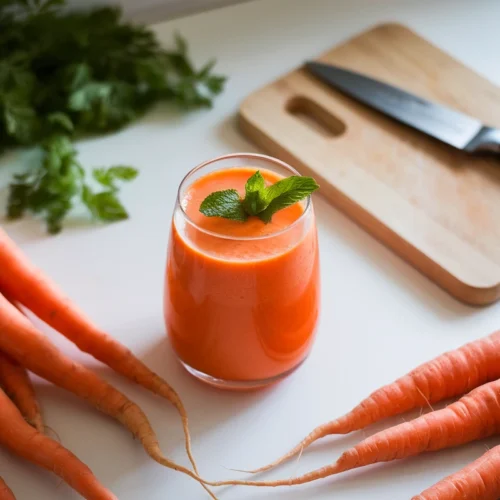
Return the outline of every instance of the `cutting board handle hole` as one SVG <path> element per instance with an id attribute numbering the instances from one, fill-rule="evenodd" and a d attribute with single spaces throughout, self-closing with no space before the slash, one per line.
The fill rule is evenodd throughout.
<path id="1" fill-rule="evenodd" d="M 287 102 L 286 109 L 290 114 L 305 124 L 310 128 L 324 137 L 329 138 L 341 136 L 346 130 L 346 126 L 344 122 L 339 119 L 317 103 L 304 96 L 295 96 Z"/>

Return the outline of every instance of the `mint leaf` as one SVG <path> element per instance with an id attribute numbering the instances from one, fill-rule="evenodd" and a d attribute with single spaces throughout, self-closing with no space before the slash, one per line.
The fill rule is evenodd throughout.
<path id="1" fill-rule="evenodd" d="M 260 171 L 256 171 L 247 181 L 245 187 L 245 198 L 241 200 L 237 191 L 233 189 L 215 192 L 205 198 L 200 207 L 200 211 L 205 215 L 211 217 L 216 216 L 236 220 L 245 221 L 248 216 L 258 216 L 264 223 L 269 223 L 275 213 L 304 199 L 320 187 L 312 177 L 292 176 L 281 180 L 266 188 L 265 180 Z"/>
<path id="2" fill-rule="evenodd" d="M 247 181 L 245 187 L 247 197 L 249 193 L 257 192 L 265 190 L 265 181 L 260 171 L 256 171 Z"/>
<path id="3" fill-rule="evenodd" d="M 247 215 L 244 210 L 242 202 L 238 193 L 235 189 L 227 189 L 229 190 L 218 191 L 211 194 L 200 204 L 200 212 L 209 217 L 221 217 L 233 220 L 244 221 L 247 219 Z"/>
<path id="4" fill-rule="evenodd" d="M 256 171 L 248 180 L 245 186 L 246 195 L 243 203 L 245 211 L 250 215 L 255 215 L 265 209 L 269 203 L 265 198 L 266 189 L 264 177 L 261 175 L 260 171 Z"/>
<path id="5" fill-rule="evenodd" d="M 269 202 L 266 208 L 256 215 L 264 222 L 269 223 L 274 213 L 298 202 L 307 197 L 319 187 L 314 178 L 299 176 L 292 176 L 279 181 L 267 188 L 265 195 Z"/>

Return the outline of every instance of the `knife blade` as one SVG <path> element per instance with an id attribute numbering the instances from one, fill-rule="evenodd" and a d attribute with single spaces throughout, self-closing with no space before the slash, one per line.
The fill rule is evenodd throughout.
<path id="1" fill-rule="evenodd" d="M 500 153 L 500 130 L 484 125 L 477 119 L 437 103 L 427 100 L 391 85 L 352 71 L 328 64 L 311 61 L 305 65 L 308 71 L 323 82 L 362 103 L 402 123 L 455 148 L 472 153 L 486 151 Z"/>

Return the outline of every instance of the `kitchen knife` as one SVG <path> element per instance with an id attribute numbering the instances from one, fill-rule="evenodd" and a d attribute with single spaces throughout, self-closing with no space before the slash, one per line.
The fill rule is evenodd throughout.
<path id="1" fill-rule="evenodd" d="M 312 61 L 306 63 L 306 69 L 317 78 L 334 88 L 364 104 L 385 114 L 386 115 L 453 147 L 470 153 L 493 152 L 500 154 L 500 130 L 483 124 L 479 120 L 437 103 L 429 101 L 398 88 L 355 72 L 331 65 Z"/>

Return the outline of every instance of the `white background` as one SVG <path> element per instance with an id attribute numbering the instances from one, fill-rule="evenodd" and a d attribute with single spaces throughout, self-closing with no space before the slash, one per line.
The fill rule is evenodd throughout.
<path id="1" fill-rule="evenodd" d="M 161 108 L 121 133 L 78 144 L 86 167 L 126 162 L 141 167 L 141 176 L 123 191 L 124 200 L 132 215 L 130 221 L 97 228 L 78 215 L 60 236 L 47 238 L 38 222 L 28 220 L 5 226 L 31 259 L 49 273 L 98 324 L 132 348 L 141 359 L 172 383 L 181 394 L 190 414 L 195 454 L 206 478 L 236 477 L 221 466 L 248 468 L 266 463 L 288 449 L 316 425 L 343 414 L 378 386 L 389 382 L 431 357 L 488 333 L 500 326 L 500 304 L 478 310 L 458 303 L 361 230 L 319 197 L 315 198 L 322 258 L 323 311 L 317 341 L 308 362 L 284 382 L 267 390 L 245 394 L 224 393 L 199 384 L 180 369 L 165 339 L 162 311 L 163 275 L 170 216 L 177 185 L 184 174 L 197 163 L 223 153 L 256 149 L 237 132 L 234 116 L 242 99 L 257 88 L 358 31 L 381 21 L 401 21 L 500 85 L 500 29 L 500 2 L 493 0 L 398 0 L 303 1 L 265 0 L 243 4 L 155 26 L 155 30 L 166 44 L 177 29 L 189 39 L 196 62 L 216 55 L 219 71 L 229 76 L 228 86 L 213 110 L 184 115 Z M 123 500 L 205 499 L 203 490 L 192 480 L 156 465 L 118 424 L 63 391 L 37 379 L 37 389 L 48 425 L 57 432 L 61 441 L 93 469 L 101 481 Z M 293 489 L 262 489 L 234 488 L 220 491 L 221 499 L 384 499 L 405 500 L 478 457 L 498 440 L 493 439 L 456 449 L 369 468 Z M 186 464 L 180 422 L 171 406 L 115 375 L 44 327 L 65 352 L 95 369 L 142 406 L 159 434 L 162 450 L 172 458 Z M 0 450 L 0 471 L 20 500 L 52 500 L 78 498 L 56 479 Z M 334 461 L 349 446 L 382 427 L 403 421 L 401 416 L 348 437 L 325 439 L 302 456 L 299 466 L 293 463 L 265 477 L 288 477 Z M 5 184 L 15 165 L 31 160 L 31 154 L 12 153 L 2 159 L 0 183 Z"/>

